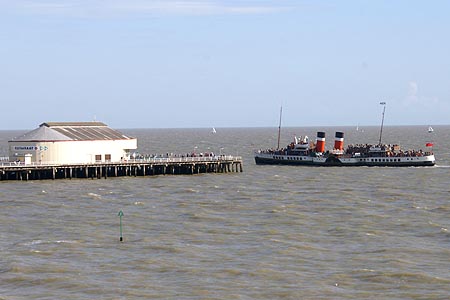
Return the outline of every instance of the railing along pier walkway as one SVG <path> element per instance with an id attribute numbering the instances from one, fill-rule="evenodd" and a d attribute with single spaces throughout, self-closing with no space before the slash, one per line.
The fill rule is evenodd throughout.
<path id="1" fill-rule="evenodd" d="M 55 179 L 89 178 L 96 179 L 112 177 L 134 176 L 175 175 L 188 175 L 204 173 L 216 173 L 243 172 L 243 167 L 242 158 L 237 156 L 219 155 L 221 156 L 193 157 L 178 157 L 156 158 L 134 159 L 117 162 L 104 162 L 72 164 L 42 163 L 31 163 L 27 164 L 16 162 L 10 162 L 0 161 L 0 181 L 9 180 L 32 180 Z"/>

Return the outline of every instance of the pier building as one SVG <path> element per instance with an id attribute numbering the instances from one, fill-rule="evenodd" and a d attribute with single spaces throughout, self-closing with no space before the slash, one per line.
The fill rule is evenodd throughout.
<path id="1" fill-rule="evenodd" d="M 88 178 L 101 178 L 131 176 L 180 175 L 189 175 L 205 173 L 218 173 L 243 172 L 242 158 L 222 154 L 218 156 L 209 155 L 205 156 L 180 156 L 131 158 L 130 153 L 137 148 L 137 139 L 123 134 L 100 122 L 47 122 L 41 124 L 38 128 L 9 141 L 9 157 L 0 158 L 0 181 L 15 180 L 26 180 Z"/>
<path id="2" fill-rule="evenodd" d="M 137 139 L 126 135 L 116 130 L 110 128 L 105 124 L 101 122 L 47 122 L 41 124 L 38 128 L 24 134 L 9 141 L 9 160 L 19 162 L 26 164 L 36 163 L 43 164 L 79 164 L 119 162 L 130 157 L 130 151 L 137 149 Z"/>

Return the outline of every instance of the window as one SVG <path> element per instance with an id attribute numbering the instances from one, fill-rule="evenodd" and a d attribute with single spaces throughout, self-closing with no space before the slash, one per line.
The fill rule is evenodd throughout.
<path id="1" fill-rule="evenodd" d="M 101 162 L 102 158 L 102 156 L 100 155 L 95 155 L 95 161 L 97 162 Z"/>
<path id="2" fill-rule="evenodd" d="M 111 162 L 111 154 L 105 154 L 105 161 L 107 162 Z"/>

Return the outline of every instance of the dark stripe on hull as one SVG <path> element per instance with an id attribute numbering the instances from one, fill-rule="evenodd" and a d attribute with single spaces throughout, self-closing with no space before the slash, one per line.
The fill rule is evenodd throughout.
<path id="1" fill-rule="evenodd" d="M 256 164 L 262 164 L 281 165 L 308 165 L 310 166 L 315 165 L 319 166 L 319 164 L 315 163 L 314 163 L 311 161 L 297 160 L 299 161 L 289 160 L 273 159 L 267 158 L 255 157 L 255 160 Z"/>
<path id="2" fill-rule="evenodd" d="M 383 167 L 416 167 L 433 166 L 436 164 L 431 161 L 416 161 L 394 162 L 365 162 L 347 163 L 343 163 L 337 160 L 327 161 L 323 163 L 319 163 L 310 161 L 278 159 L 255 157 L 255 164 L 278 165 L 289 165 L 312 166 L 342 166 L 347 167 L 366 166 L 370 167 L 374 166 Z"/>

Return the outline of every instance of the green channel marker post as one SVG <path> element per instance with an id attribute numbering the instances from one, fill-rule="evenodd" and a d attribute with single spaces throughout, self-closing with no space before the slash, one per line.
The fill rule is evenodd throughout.
<path id="1" fill-rule="evenodd" d="M 122 210 L 120 211 L 119 211 L 118 215 L 120 218 L 120 241 L 123 242 L 122 227 L 122 219 L 123 215 L 124 215 Z"/>

